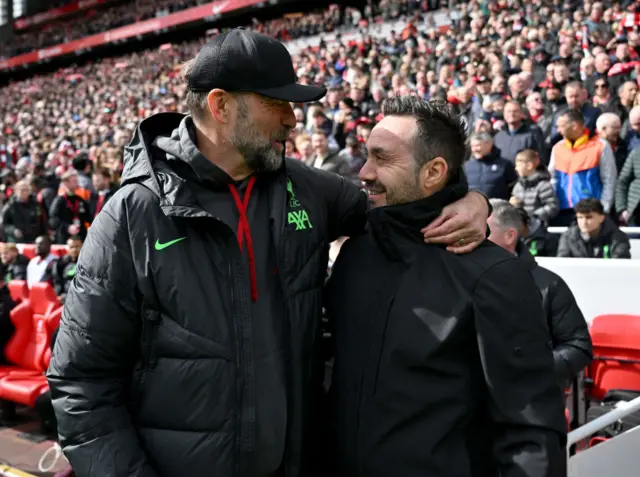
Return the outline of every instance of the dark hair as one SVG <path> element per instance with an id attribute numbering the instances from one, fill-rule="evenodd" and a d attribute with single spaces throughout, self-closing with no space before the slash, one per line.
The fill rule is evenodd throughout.
<path id="1" fill-rule="evenodd" d="M 426 102 L 414 96 L 401 96 L 385 99 L 382 105 L 382 111 L 385 116 L 410 116 L 416 119 L 417 125 L 417 133 L 414 139 L 413 154 L 417 169 L 419 169 L 434 158 L 441 157 L 445 159 L 449 169 L 448 173 L 449 177 L 457 173 L 469 154 L 468 140 L 465 121 L 456 115 L 448 104 L 440 102 Z"/>
<path id="2" fill-rule="evenodd" d="M 559 115 L 561 116 L 559 117 L 566 117 L 567 121 L 570 122 L 575 122 L 584 125 L 584 119 L 583 115 L 581 111 L 572 110 L 568 110 Z"/>
<path id="3" fill-rule="evenodd" d="M 316 134 L 324 136 L 326 138 L 328 138 L 328 135 L 326 131 L 320 128 L 315 128 L 312 133 L 313 134 L 315 135 Z"/>
<path id="4" fill-rule="evenodd" d="M 603 206 L 599 199 L 593 198 L 586 198 L 581 200 L 576 204 L 575 209 L 576 214 L 585 214 L 596 213 L 601 215 L 605 214 Z"/>
<path id="5" fill-rule="evenodd" d="M 85 151 L 80 151 L 72 160 L 72 164 L 73 168 L 77 171 L 84 171 L 91 162 L 88 153 Z"/>
<path id="6" fill-rule="evenodd" d="M 83 242 L 84 240 L 82 236 L 78 235 L 73 235 L 68 238 L 68 240 L 74 241 L 78 241 Z"/>

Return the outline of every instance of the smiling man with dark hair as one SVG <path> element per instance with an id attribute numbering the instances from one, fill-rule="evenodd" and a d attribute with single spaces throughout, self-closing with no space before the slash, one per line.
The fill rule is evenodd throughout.
<path id="1" fill-rule="evenodd" d="M 335 341 L 335 363 L 331 387 L 338 477 L 436 476 L 441 477 L 521 477 L 563 477 L 566 473 L 564 408 L 562 394 L 555 380 L 553 358 L 540 296 L 526 264 L 487 240 L 467 255 L 454 255 L 441 246 L 423 243 L 420 228 L 438 217 L 444 207 L 463 196 L 468 189 L 460 168 L 467 154 L 464 124 L 444 104 L 428 103 L 414 97 L 396 97 L 383 103 L 384 119 L 373 129 L 368 145 L 369 157 L 360 174 L 375 209 L 368 214 L 368 233 L 347 240 L 335 264 L 326 294 L 326 308 Z"/>

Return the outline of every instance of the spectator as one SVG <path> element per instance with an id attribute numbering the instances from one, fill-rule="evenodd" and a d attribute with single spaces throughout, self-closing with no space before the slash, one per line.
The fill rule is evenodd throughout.
<path id="1" fill-rule="evenodd" d="M 337 151 L 333 151 L 329 149 L 328 136 L 324 130 L 320 129 L 316 129 L 313 133 L 311 140 L 314 154 L 309 165 L 347 177 L 349 176 L 350 171 L 350 167 L 349 163 L 345 157 L 339 155 Z"/>
<path id="2" fill-rule="evenodd" d="M 593 358 L 591 340 L 586 321 L 570 289 L 562 278 L 553 272 L 538 265 L 520 239 L 526 221 L 523 215 L 505 201 L 492 200 L 493 211 L 488 221 L 491 232 L 489 239 L 509 252 L 517 256 L 528 264 L 532 275 L 541 293 L 548 327 L 552 341 L 556 376 L 561 387 L 565 388 L 569 382 L 590 363 Z"/>
<path id="3" fill-rule="evenodd" d="M 36 250 L 36 256 L 31 259 L 27 267 L 27 284 L 30 289 L 35 284 L 44 281 L 50 281 L 50 277 L 53 277 L 52 269 L 54 268 L 57 257 L 51 253 L 51 240 L 46 236 L 40 236 L 35 240 Z"/>
<path id="4" fill-rule="evenodd" d="M 54 200 L 51 206 L 49 217 L 49 224 L 55 233 L 56 243 L 65 243 L 70 236 L 78 235 L 85 237 L 89 225 L 92 219 L 89 205 L 81 198 L 76 193 L 78 186 L 78 173 L 72 170 L 66 172 L 62 177 L 61 192 Z"/>
<path id="5" fill-rule="evenodd" d="M 523 216 L 523 227 L 520 233 L 520 240 L 524 248 L 526 248 L 532 256 L 549 257 L 556 257 L 559 241 L 558 234 L 550 233 L 547 228 L 546 224 L 538 218 L 529 216 L 524 209 L 517 209 Z"/>
<path id="6" fill-rule="evenodd" d="M 471 158 L 465 162 L 463 168 L 469 184 L 469 188 L 483 193 L 490 198 L 508 199 L 512 189 L 517 180 L 517 176 L 512 162 L 501 157 L 499 150 L 494 147 L 493 140 L 488 133 L 476 133 L 471 136 Z"/>
<path id="7" fill-rule="evenodd" d="M 51 281 L 57 296 L 64 303 L 69 287 L 76 274 L 76 266 L 83 243 L 83 239 L 79 236 L 69 237 L 67 244 L 67 254 L 56 261 L 55 266 L 48 269 L 53 275 L 46 281 Z"/>
<path id="8" fill-rule="evenodd" d="M 536 150 L 541 157 L 547 157 L 547 152 L 544 146 L 544 139 L 539 128 L 532 124 L 525 123 L 521 105 L 515 101 L 509 101 L 504 107 L 504 112 L 503 114 L 507 127 L 496 134 L 494 141 L 495 147 L 500 150 L 502 157 L 509 160 L 514 163 L 516 155 L 521 151 L 525 149 L 531 149 Z"/>
<path id="9" fill-rule="evenodd" d="M 8 283 L 13 280 L 27 280 L 27 268 L 30 260 L 25 256 L 19 253 L 18 249 L 14 243 L 5 243 L 0 245 L 1 253 L 1 260 L 4 267 L 5 273 L 3 277 L 6 283 Z"/>
<path id="10" fill-rule="evenodd" d="M 568 110 L 558 117 L 558 128 L 565 140 L 560 142 L 553 147 L 549 168 L 551 179 L 559 199 L 560 212 L 556 221 L 558 225 L 569 225 L 573 220 L 575 213 L 572 206 L 584 198 L 593 197 L 601 201 L 607 214 L 612 206 L 616 178 L 617 174 L 613 152 L 610 145 L 604 140 L 594 137 L 590 137 L 588 132 L 585 128 L 582 114 L 578 111 Z"/>
<path id="11" fill-rule="evenodd" d="M 615 113 L 606 112 L 599 116 L 596 125 L 598 137 L 607 141 L 612 148 L 615 158 L 617 171 L 621 170 L 628 154 L 627 145 L 620 137 L 621 127 L 621 122 L 619 117 Z"/>
<path id="12" fill-rule="evenodd" d="M 4 351 L 6 346 L 13 335 L 15 328 L 10 316 L 10 312 L 16 305 L 12 298 L 4 278 L 7 274 L 7 271 L 4 265 L 0 264 L 0 365 L 4 365 L 9 364 L 6 359 Z"/>
<path id="13" fill-rule="evenodd" d="M 541 93 L 536 91 L 527 96 L 526 102 L 526 106 L 529 116 L 528 120 L 538 126 L 542 134 L 543 138 L 547 138 L 550 134 L 552 129 L 555 112 L 549 107 L 545 106 L 545 103 Z M 547 149 L 546 139 L 544 145 L 539 146 L 535 149 L 543 148 Z M 548 164 L 548 156 L 546 157 L 542 156 L 542 158 L 547 160 L 544 164 Z"/>
<path id="14" fill-rule="evenodd" d="M 364 145 L 354 136 L 348 136 L 346 139 L 346 147 L 339 153 L 340 159 L 346 159 L 349 165 L 348 177 L 353 181 L 359 184 L 358 173 L 366 161 L 366 151 Z"/>
<path id="15" fill-rule="evenodd" d="M 636 148 L 628 157 L 620 173 L 616 188 L 616 195 L 615 200 L 616 208 L 619 212 L 619 218 L 621 222 L 630 226 L 640 226 L 640 148 Z"/>
<path id="16" fill-rule="evenodd" d="M 630 258 L 630 243 L 628 238 L 605 213 L 605 209 L 600 201 L 594 198 L 586 198 L 577 203 L 575 208 L 576 212 L 577 224 L 570 227 L 561 236 L 558 248 L 557 257 L 596 258 L 603 258 L 607 259 L 614 258 Z"/>
<path id="17" fill-rule="evenodd" d="M 565 91 L 565 97 L 567 105 L 566 109 L 557 113 L 554 127 L 552 131 L 552 144 L 556 144 L 563 137 L 558 124 L 558 119 L 568 111 L 575 111 L 581 113 L 583 120 L 583 124 L 589 135 L 595 133 L 596 129 L 596 121 L 601 112 L 599 109 L 592 106 L 586 101 L 588 97 L 588 94 L 581 82 L 576 81 L 566 84 Z"/>
<path id="18" fill-rule="evenodd" d="M 73 169 L 77 172 L 78 190 L 76 190 L 76 194 L 84 200 L 87 201 L 91 194 L 95 192 L 91 178 L 92 164 L 87 152 L 83 151 L 75 156 L 72 161 Z"/>
<path id="19" fill-rule="evenodd" d="M 631 152 L 635 149 L 640 145 L 640 106 L 634 106 L 629 113 L 628 123 L 628 127 L 626 132 L 625 139 L 628 151 Z"/>
<path id="20" fill-rule="evenodd" d="M 102 209 L 115 192 L 115 188 L 112 186 L 111 179 L 111 174 L 108 169 L 103 168 L 94 172 L 92 177 L 92 181 L 95 192 L 92 194 L 90 206 L 92 219 L 102 210 Z"/>
<path id="21" fill-rule="evenodd" d="M 558 214 L 558 200 L 550 181 L 550 177 L 548 172 L 541 163 L 539 154 L 535 151 L 531 149 L 525 149 L 516 155 L 515 162 L 515 168 L 518 175 L 518 180 L 513 189 L 510 203 L 515 207 L 524 209 L 529 216 L 538 218 L 547 224 Z"/>
<path id="22" fill-rule="evenodd" d="M 31 193 L 29 184 L 25 181 L 21 181 L 16 184 L 14 194 L 5 205 L 2 214 L 2 220 L 5 240 L 9 242 L 20 243 L 33 243 L 37 237 L 47 233 L 47 226 L 42 208 Z"/>

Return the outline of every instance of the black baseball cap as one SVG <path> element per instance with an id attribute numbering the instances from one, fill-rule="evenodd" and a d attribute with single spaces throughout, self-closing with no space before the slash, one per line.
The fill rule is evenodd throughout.
<path id="1" fill-rule="evenodd" d="M 298 103 L 304 103 L 320 100 L 326 93 L 326 89 L 322 87 L 298 84 L 290 53 L 282 43 L 264 34 L 241 29 L 232 29 L 215 37 L 211 41 L 204 45 L 196 57 L 189 79 L 189 90 L 197 92 L 207 92 L 217 88 L 232 92 L 251 92 L 271 98 Z"/>

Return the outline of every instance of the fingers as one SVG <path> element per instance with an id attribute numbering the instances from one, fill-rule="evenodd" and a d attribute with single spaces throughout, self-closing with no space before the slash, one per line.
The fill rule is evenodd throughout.
<path id="1" fill-rule="evenodd" d="M 461 230 L 466 225 L 458 214 L 450 216 L 440 216 L 426 228 L 422 230 L 425 238 L 437 243 L 443 243 L 442 237 L 446 236 Z"/>
<path id="2" fill-rule="evenodd" d="M 425 237 L 430 236 L 435 236 L 439 234 L 432 232 L 452 218 L 454 214 L 445 214 L 443 210 L 443 213 L 441 214 L 426 227 L 421 230 Z"/>
<path id="3" fill-rule="evenodd" d="M 484 239 L 484 238 L 480 239 L 470 240 L 465 239 L 463 247 L 457 244 L 453 245 L 447 247 L 447 251 L 452 252 L 456 254 L 463 254 L 468 253 L 475 249 Z"/>

